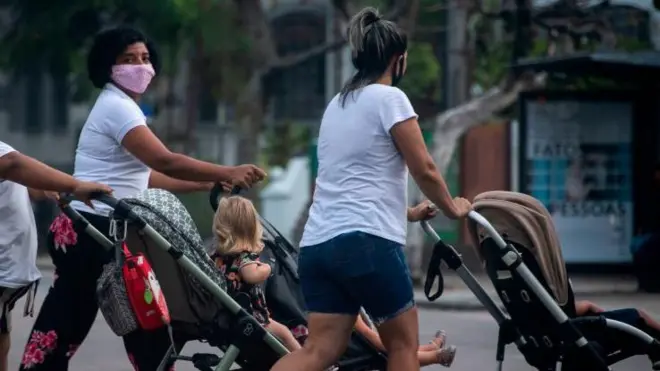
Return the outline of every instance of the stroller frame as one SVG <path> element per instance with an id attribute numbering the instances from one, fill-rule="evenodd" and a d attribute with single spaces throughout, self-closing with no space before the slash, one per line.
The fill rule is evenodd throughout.
<path id="1" fill-rule="evenodd" d="M 259 322 L 208 277 L 189 259 L 180 251 L 173 246 L 154 229 L 133 211 L 127 203 L 107 195 L 96 195 L 94 199 L 113 208 L 113 219 L 130 223 L 137 228 L 137 232 L 151 239 L 154 244 L 166 252 L 184 269 L 199 281 L 204 288 L 209 291 L 218 303 L 228 310 L 236 320 L 236 324 L 232 330 L 238 337 L 224 352 L 222 358 L 209 354 L 194 355 L 193 357 L 178 356 L 173 343 L 165 355 L 157 371 L 164 371 L 167 363 L 172 359 L 192 361 L 198 369 L 209 371 L 229 371 L 239 356 L 240 350 L 240 344 L 245 344 L 251 339 L 260 338 L 276 353 L 283 356 L 289 353 L 288 349 L 276 338 L 263 328 Z M 114 247 L 113 242 L 108 239 L 80 214 L 63 201 L 60 206 L 65 215 L 71 219 L 75 226 L 83 230 L 103 246 L 109 249 Z M 211 368 L 211 364 L 216 365 L 215 369 Z"/>
<path id="2" fill-rule="evenodd" d="M 422 221 L 421 225 L 424 231 L 436 241 L 425 284 L 425 293 L 431 302 L 441 296 L 443 289 L 443 280 L 440 270 L 441 263 L 445 262 L 448 268 L 456 272 L 470 290 L 484 306 L 499 325 L 499 330 L 496 354 L 497 370 L 502 370 L 506 345 L 515 343 L 519 350 L 528 361 L 529 345 L 525 339 L 519 332 L 513 322 L 494 301 L 464 264 L 461 256 L 454 247 L 444 242 L 426 221 Z M 581 355 L 592 362 L 595 367 L 589 370 L 606 371 L 610 370 L 608 363 L 597 351 L 592 343 L 587 340 L 571 318 L 564 312 L 554 299 L 545 289 L 538 279 L 524 263 L 520 254 L 511 244 L 507 243 L 488 220 L 476 211 L 470 211 L 467 216 L 483 228 L 499 249 L 499 257 L 509 272 L 519 275 L 527 284 L 529 288 L 549 311 L 559 326 L 564 328 L 565 342 L 574 346 Z M 642 331 L 628 324 L 595 316 L 579 318 L 579 322 L 598 322 L 603 323 L 609 328 L 626 333 L 640 340 L 656 351 L 660 345 L 654 338 Z M 608 357 L 612 364 L 629 357 L 622 355 L 615 358 Z M 438 281 L 438 291 L 434 294 L 430 294 L 432 287 Z M 660 364 L 660 358 L 651 360 L 655 366 Z"/>

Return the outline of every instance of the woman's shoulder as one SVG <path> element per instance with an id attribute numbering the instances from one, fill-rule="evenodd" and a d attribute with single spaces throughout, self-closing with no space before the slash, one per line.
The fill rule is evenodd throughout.
<path id="1" fill-rule="evenodd" d="M 123 96 L 109 89 L 104 89 L 98 97 L 90 114 L 90 119 L 93 115 L 97 119 L 102 117 L 108 120 L 113 120 L 121 121 L 139 119 L 143 119 L 144 115 L 137 103 L 131 99 Z"/>
<path id="2" fill-rule="evenodd" d="M 381 97 L 386 96 L 392 96 L 407 97 L 407 95 L 399 88 L 395 86 L 388 85 L 382 84 L 370 84 L 363 88 L 366 94 L 370 96 L 377 96 Z"/>

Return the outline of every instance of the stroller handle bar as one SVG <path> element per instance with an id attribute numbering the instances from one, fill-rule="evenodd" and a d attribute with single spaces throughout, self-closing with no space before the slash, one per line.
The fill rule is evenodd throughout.
<path id="1" fill-rule="evenodd" d="M 487 219 L 477 212 L 473 210 L 467 214 L 467 218 L 472 220 L 484 228 L 488 234 L 495 242 L 502 249 L 506 248 L 507 244 L 501 235 L 497 231 L 495 228 Z M 440 241 L 441 239 L 437 234 L 431 227 L 428 222 L 422 220 L 421 225 L 425 232 L 435 239 L 436 241 Z M 433 205 L 432 207 L 437 209 L 437 206 Z"/>
<path id="2" fill-rule="evenodd" d="M 70 219 L 74 226 L 76 226 L 81 230 L 83 230 L 107 250 L 111 250 L 113 247 L 113 243 L 97 229 L 82 215 L 71 207 L 70 203 L 73 199 L 72 195 L 64 194 L 60 194 L 60 198 L 58 205 L 63 214 L 67 216 Z"/>
<path id="3" fill-rule="evenodd" d="M 209 194 L 209 202 L 213 211 L 216 211 L 219 205 L 219 199 L 222 194 L 224 190 L 222 185 L 220 183 L 216 183 L 211 190 Z M 243 190 L 238 186 L 234 186 L 231 191 L 229 195 L 238 195 Z"/>
<path id="4" fill-rule="evenodd" d="M 470 211 L 467 215 L 467 217 L 475 222 L 485 229 L 488 234 L 501 249 L 507 248 L 507 244 L 501 235 L 497 231 L 493 225 L 484 217 L 476 211 Z"/>

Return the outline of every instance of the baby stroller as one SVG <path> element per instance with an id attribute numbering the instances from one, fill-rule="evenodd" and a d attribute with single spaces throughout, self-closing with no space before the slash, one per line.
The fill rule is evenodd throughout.
<path id="1" fill-rule="evenodd" d="M 118 200 L 106 195 L 98 195 L 95 199 L 113 208 L 113 224 L 121 227 L 111 228 L 110 237 L 116 241 L 125 241 L 131 253 L 143 253 L 150 262 L 167 302 L 171 318 L 172 345 L 161 363 L 158 371 L 163 370 L 168 362 L 182 360 L 192 362 L 197 369 L 205 371 L 229 371 L 236 362 L 242 371 L 268 371 L 280 357 L 287 353 L 287 349 L 258 323 L 250 313 L 226 293 L 226 283 L 210 258 L 189 213 L 175 196 L 165 190 L 151 189 L 134 198 Z M 267 222 L 263 220 L 266 231 L 264 251 L 261 258 L 272 265 L 272 272 L 265 289 L 272 317 L 290 328 L 306 324 L 297 275 L 297 251 Z M 333 369 L 351 371 L 386 370 L 386 357 L 355 332 L 348 350 Z M 84 231 L 108 248 L 114 248 L 115 244 L 68 205 L 62 203 L 63 212 L 71 219 L 78 230 Z M 188 341 L 202 340 L 224 352 L 222 357 L 212 354 L 178 355 L 177 351 Z M 217 197 L 222 189 L 215 187 L 211 194 L 212 207 L 217 207 Z"/>
<path id="2" fill-rule="evenodd" d="M 646 333 L 628 324 L 608 319 L 602 316 L 576 317 L 574 297 L 550 214 L 539 201 L 528 195 L 512 192 L 495 191 L 477 195 L 473 204 L 473 211 L 468 214 L 468 228 L 478 254 L 508 314 L 505 315 L 465 266 L 460 256 L 453 247 L 443 242 L 425 221 L 422 228 L 436 240 L 426 279 L 425 292 L 431 302 L 441 296 L 443 281 L 439 266 L 442 261 L 457 273 L 499 324 L 499 332 L 496 359 L 501 370 L 506 345 L 515 343 L 529 365 L 541 371 L 555 370 L 559 362 L 564 371 L 592 370 L 607 371 L 610 365 L 635 355 L 648 355 L 655 370 L 660 369 L 660 343 Z M 439 281 L 437 293 L 431 294 L 435 281 Z"/>

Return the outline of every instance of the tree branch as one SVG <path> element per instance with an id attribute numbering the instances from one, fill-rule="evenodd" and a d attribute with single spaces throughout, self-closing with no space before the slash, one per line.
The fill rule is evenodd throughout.
<path id="1" fill-rule="evenodd" d="M 332 41 L 313 47 L 301 52 L 278 58 L 267 67 L 268 72 L 274 69 L 287 68 L 295 66 L 308 60 L 313 58 L 339 49 L 345 45 L 347 41 L 342 36 L 340 39 Z M 392 10 L 387 13 L 383 18 L 394 21 L 406 14 L 408 9 L 410 0 L 398 0 Z M 350 7 L 347 0 L 332 0 L 334 6 L 338 7 L 339 12 L 344 16 L 349 11 L 357 11 Z"/>
<path id="2" fill-rule="evenodd" d="M 336 11 L 340 13 L 342 17 L 347 22 L 357 11 L 353 5 L 353 3 L 347 0 L 332 0 L 332 4 Z"/>
<path id="3" fill-rule="evenodd" d="M 383 18 L 392 21 L 396 21 L 407 13 L 411 4 L 411 0 L 396 0 L 394 7 L 390 11 L 385 14 Z"/>
<path id="4" fill-rule="evenodd" d="M 508 107 L 516 101 L 520 93 L 529 90 L 539 88 L 545 85 L 546 74 L 525 75 L 513 83 L 510 88 L 506 88 L 504 83 L 497 87 L 492 88 L 481 96 L 466 103 L 446 111 L 438 116 L 435 121 L 434 140 L 431 151 L 434 160 L 439 169 L 443 172 L 447 169 L 458 141 L 463 134 L 473 127 L 484 123 L 491 119 L 496 113 Z"/>
<path id="5" fill-rule="evenodd" d="M 304 51 L 279 58 L 269 66 L 269 69 L 275 69 L 292 67 L 318 56 L 337 50 L 346 44 L 346 40 L 342 38 L 341 39 L 333 41 L 313 47 Z"/>

